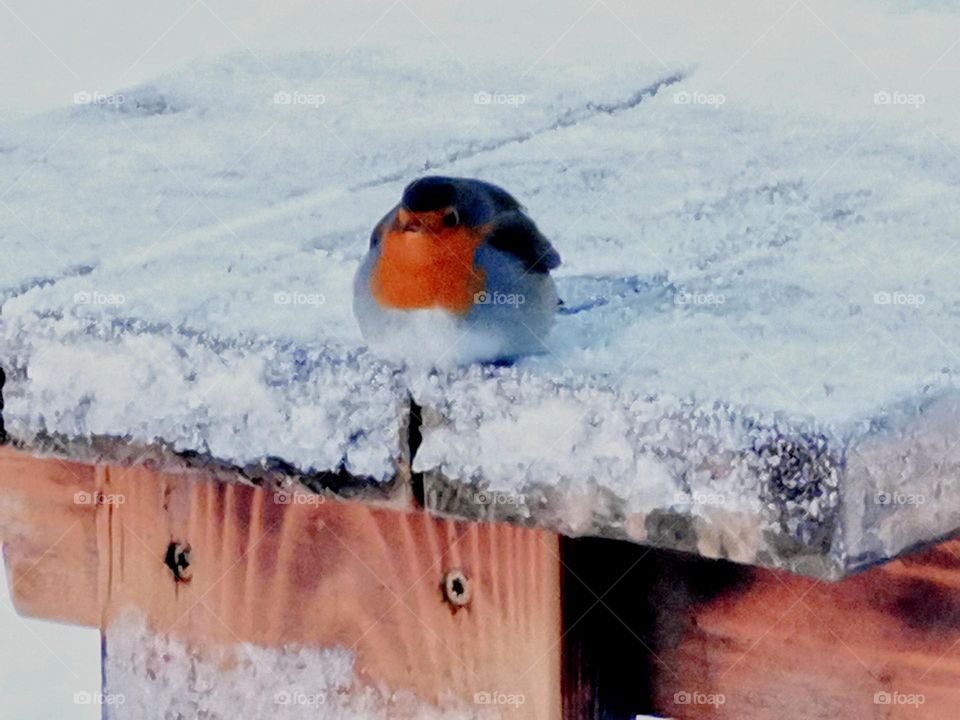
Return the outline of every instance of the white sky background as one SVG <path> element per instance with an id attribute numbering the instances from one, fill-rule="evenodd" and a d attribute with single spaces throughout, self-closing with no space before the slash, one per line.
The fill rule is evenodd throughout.
<path id="1" fill-rule="evenodd" d="M 95 720 L 100 718 L 100 708 L 91 701 L 100 688 L 100 639 L 98 630 L 20 618 L 12 605 L 7 575 L 3 571 L 0 575 L 0 700 L 0 716 L 6 720 L 36 720 L 59 717 L 65 720 Z"/>

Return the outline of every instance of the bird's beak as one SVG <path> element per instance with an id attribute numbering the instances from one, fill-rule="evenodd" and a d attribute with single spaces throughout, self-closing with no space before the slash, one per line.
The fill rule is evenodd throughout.
<path id="1" fill-rule="evenodd" d="M 396 224 L 397 228 L 400 232 L 411 232 L 421 229 L 421 223 L 416 214 L 402 207 L 398 209 Z"/>

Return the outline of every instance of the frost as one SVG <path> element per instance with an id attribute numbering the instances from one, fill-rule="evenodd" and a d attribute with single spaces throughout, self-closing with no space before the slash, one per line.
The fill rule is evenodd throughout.
<path id="1" fill-rule="evenodd" d="M 152 718 L 201 718 L 219 720 L 241 717 L 256 720 L 264 718 L 327 720 L 374 720 L 392 718 L 422 718 L 426 720 L 491 720 L 496 716 L 448 699 L 442 707 L 423 702 L 410 692 L 360 685 L 355 674 L 355 657 L 347 648 L 264 647 L 242 642 L 228 648 L 199 650 L 171 635 L 156 634 L 148 625 L 140 610 L 131 607 L 118 613 L 104 634 L 104 689 L 102 701 L 106 719 L 113 720 Z"/>
<path id="2" fill-rule="evenodd" d="M 435 9 L 426 27 L 401 4 L 354 47 L 348 38 L 313 38 L 304 28 L 284 53 L 226 55 L 178 68 L 134 87 L 116 89 L 131 105 L 66 108 L 7 123 L 2 141 L 0 239 L 0 361 L 8 376 L 4 419 L 14 439 L 104 435 L 202 453 L 242 465 L 276 459 L 301 469 L 338 470 L 384 482 L 394 473 L 409 396 L 437 417 L 425 430 L 416 467 L 462 485 L 542 494 L 530 511 L 549 526 L 645 539 L 654 509 L 718 523 L 716 511 L 689 498 L 723 499 L 722 509 L 791 544 L 865 563 L 952 529 L 954 505 L 876 509 L 869 497 L 914 478 L 936 497 L 949 473 L 915 473 L 948 440 L 960 363 L 960 288 L 955 280 L 960 224 L 955 151 L 960 145 L 954 84 L 959 54 L 946 52 L 960 31 L 960 16 L 939 3 L 913 13 L 849 0 L 760 10 L 675 2 L 668 13 L 567 3 L 516 20 L 523 43 L 497 43 L 490 9 Z M 367 353 L 350 312 L 351 280 L 373 226 L 411 177 L 427 172 L 481 177 L 504 185 L 522 200 L 565 259 L 556 277 L 563 303 L 547 354 L 507 369 L 469 368 L 424 379 Z M 854 57 L 840 38 L 867 38 Z M 348 5 L 332 3 L 330 14 L 347 19 Z M 900 465 L 881 462 L 896 445 Z M 699 20 L 677 24 L 676 12 Z"/>

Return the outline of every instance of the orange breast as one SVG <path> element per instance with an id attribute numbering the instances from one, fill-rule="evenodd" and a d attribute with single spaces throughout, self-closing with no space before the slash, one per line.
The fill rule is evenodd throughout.
<path id="1" fill-rule="evenodd" d="M 461 315 L 470 311 L 476 294 L 484 289 L 484 272 L 474 266 L 474 254 L 481 241 L 479 233 L 464 227 L 455 227 L 433 232 L 426 230 L 411 232 L 392 230 L 385 233 L 381 245 L 381 255 L 371 275 L 370 286 L 373 296 L 380 305 L 400 309 L 418 309 L 439 307 Z"/>

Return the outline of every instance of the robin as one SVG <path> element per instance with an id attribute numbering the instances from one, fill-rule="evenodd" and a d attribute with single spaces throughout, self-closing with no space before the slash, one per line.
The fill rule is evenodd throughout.
<path id="1" fill-rule="evenodd" d="M 401 201 L 382 218 L 371 234 L 369 249 L 354 279 L 354 311 L 364 337 L 374 351 L 392 359 L 439 366 L 478 362 L 507 364 L 522 356 L 545 351 L 545 339 L 554 319 L 559 298 L 550 271 L 560 265 L 560 256 L 513 196 L 495 185 L 474 179 L 431 176 L 418 179 L 405 188 Z"/>

